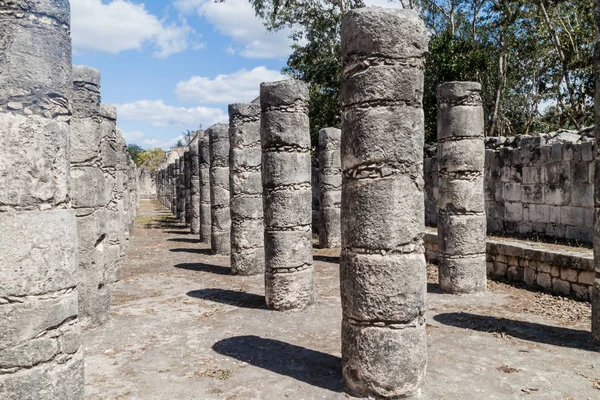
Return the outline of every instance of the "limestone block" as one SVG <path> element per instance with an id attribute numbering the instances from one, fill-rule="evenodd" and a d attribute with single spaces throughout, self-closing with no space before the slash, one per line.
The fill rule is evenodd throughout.
<path id="1" fill-rule="evenodd" d="M 212 126 L 207 130 L 209 135 L 210 167 L 210 177 L 211 221 L 211 248 L 214 253 L 219 254 L 230 254 L 230 237 L 231 221 L 229 203 L 230 199 L 229 188 L 229 139 L 228 126 L 224 124 L 217 124 Z"/>
<path id="2" fill-rule="evenodd" d="M 427 37 L 423 23 L 414 10 L 364 8 L 347 11 L 342 20 L 342 51 L 343 61 L 340 97 L 342 116 L 341 160 L 343 174 L 341 203 L 342 251 L 340 261 L 343 320 L 342 331 L 342 364 L 344 379 L 349 389 L 362 396 L 389 398 L 418 396 L 425 375 L 426 357 L 426 341 L 423 316 L 425 287 L 422 238 L 424 233 L 423 158 L 423 58 L 427 50 Z M 484 156 L 479 161 L 483 169 Z"/>
<path id="3" fill-rule="evenodd" d="M 260 142 L 260 104 L 229 104 L 229 139 L 230 143 L 229 178 L 229 183 L 231 194 L 230 208 L 232 224 L 231 229 L 231 254 L 230 258 L 232 273 L 242 275 L 252 275 L 264 273 L 264 237 L 261 164 L 262 154 Z M 279 167 L 273 166 L 276 171 L 282 171 Z"/>
<path id="4" fill-rule="evenodd" d="M 265 266 L 265 294 L 267 306 L 275 310 L 299 310 L 312 304 L 315 298 L 314 285 L 314 270 L 311 251 L 312 247 L 311 229 L 312 217 L 312 201 L 309 124 L 308 117 L 308 87 L 300 81 L 287 80 L 260 84 L 260 132 L 262 151 L 262 173 L 264 212 Z"/>

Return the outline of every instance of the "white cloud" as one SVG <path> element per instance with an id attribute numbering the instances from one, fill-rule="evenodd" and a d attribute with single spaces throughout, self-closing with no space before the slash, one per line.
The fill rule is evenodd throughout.
<path id="1" fill-rule="evenodd" d="M 143 142 L 144 145 L 146 145 L 146 148 L 161 148 L 165 150 L 167 150 L 176 145 L 179 140 L 183 141 L 183 135 L 178 136 L 178 137 L 165 141 L 158 139 L 154 138 L 146 139 Z"/>
<path id="2" fill-rule="evenodd" d="M 274 70 L 270 70 L 263 66 L 249 70 L 243 69 L 231 74 L 222 74 L 213 79 L 207 77 L 195 76 L 186 81 L 181 81 L 176 85 L 175 92 L 179 99 L 184 100 L 191 100 L 203 103 L 224 104 L 239 102 L 249 102 L 259 96 L 260 83 L 286 79 L 280 72 Z"/>
<path id="3" fill-rule="evenodd" d="M 180 24 L 169 24 L 148 12 L 143 4 L 136 4 L 127 0 L 113 0 L 107 4 L 99 0 L 71 0 L 71 28 L 74 51 L 83 51 L 88 50 L 106 52 L 115 54 L 127 50 L 140 50 L 147 45 L 151 45 L 154 49 L 153 55 L 158 58 L 165 58 L 172 54 L 184 51 L 189 47 L 189 40 L 196 32 L 184 22 Z"/>
<path id="4" fill-rule="evenodd" d="M 134 102 L 117 105 L 118 111 L 118 119 L 123 121 L 144 122 L 156 127 L 183 127 L 187 129 L 197 129 L 200 123 L 205 128 L 217 122 L 228 122 L 228 115 L 222 110 L 218 108 L 196 107 L 188 108 L 171 106 L 166 104 L 161 100 L 140 100 Z"/>
<path id="5" fill-rule="evenodd" d="M 129 143 L 135 142 L 144 137 L 144 136 L 143 132 L 136 130 L 132 131 L 126 131 L 128 132 L 122 131 L 121 133 L 126 142 Z"/>
<path id="6" fill-rule="evenodd" d="M 196 11 L 198 15 L 207 19 L 209 23 L 213 25 L 217 31 L 224 35 L 232 38 L 233 43 L 225 50 L 229 54 L 236 53 L 247 58 L 270 58 L 285 59 L 290 55 L 292 41 L 288 37 L 291 31 L 286 29 L 276 32 L 268 32 L 264 26 L 262 20 L 255 15 L 255 11 L 248 0 L 227 0 L 223 2 L 216 2 L 212 0 L 176 0 L 175 5 L 181 12 L 186 13 Z"/>

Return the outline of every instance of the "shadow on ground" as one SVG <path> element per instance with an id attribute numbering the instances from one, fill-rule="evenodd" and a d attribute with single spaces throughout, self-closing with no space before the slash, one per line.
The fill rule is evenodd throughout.
<path id="1" fill-rule="evenodd" d="M 216 265 L 200 263 L 181 263 L 174 266 L 176 268 L 200 272 L 206 272 L 215 274 L 220 275 L 231 275 L 231 270 L 229 267 L 225 267 Z"/>
<path id="2" fill-rule="evenodd" d="M 188 292 L 187 296 L 207 300 L 224 304 L 236 306 L 241 308 L 260 309 L 266 309 L 265 300 L 264 296 L 248 293 L 224 289 L 212 288 L 208 288 L 206 289 L 196 290 Z"/>
<path id="3" fill-rule="evenodd" d="M 191 232 L 185 228 L 184 228 L 180 226 L 172 226 L 171 229 L 181 228 L 181 230 L 174 230 L 164 231 L 163 233 L 167 234 L 184 235 L 191 235 Z"/>
<path id="4" fill-rule="evenodd" d="M 233 337 L 221 340 L 213 345 L 213 350 L 220 354 L 225 355 L 258 367 L 305 382 L 311 385 L 337 392 L 343 392 L 344 388 L 342 380 L 341 361 L 339 357 L 276 340 L 250 335 Z"/>
<path id="5" fill-rule="evenodd" d="M 194 244 L 201 243 L 201 242 L 199 238 L 169 238 L 171 239 L 167 239 L 167 241 L 175 242 L 190 243 Z"/>
<path id="6" fill-rule="evenodd" d="M 600 351 L 600 346 L 592 344 L 592 337 L 590 332 L 581 330 L 552 326 L 530 322 L 507 319 L 461 312 L 454 313 L 445 313 L 434 316 L 433 319 L 442 324 L 467 329 L 490 333 L 503 333 L 512 337 L 524 340 L 548 344 L 557 346 L 575 348 L 590 351 Z"/>
<path id="7" fill-rule="evenodd" d="M 335 256 L 315 255 L 313 255 L 313 260 L 316 261 L 330 263 L 339 264 L 340 258 L 341 257 Z"/>
<path id="8" fill-rule="evenodd" d="M 183 252 L 186 253 L 198 254 L 207 255 L 213 255 L 213 253 L 211 249 L 186 248 L 172 248 L 174 249 L 169 249 L 169 251 L 179 253 Z"/>

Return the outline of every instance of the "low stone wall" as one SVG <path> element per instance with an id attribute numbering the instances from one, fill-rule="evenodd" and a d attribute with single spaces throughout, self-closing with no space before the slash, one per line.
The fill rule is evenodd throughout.
<path id="1" fill-rule="evenodd" d="M 591 250 L 587 252 L 566 251 L 547 248 L 538 248 L 523 242 L 488 239 L 486 245 L 487 249 L 487 269 L 488 277 L 498 277 L 523 283 L 555 294 L 574 297 L 581 300 L 590 301 L 594 276 L 593 254 Z M 425 236 L 426 257 L 429 263 L 437 263 L 438 238 L 436 231 L 429 231 Z"/>
<path id="2" fill-rule="evenodd" d="M 589 128 L 578 133 L 565 131 L 537 136 L 494 137 L 486 139 L 486 153 L 484 175 L 488 234 L 498 233 L 527 236 L 534 235 L 591 243 L 593 238 L 593 195 L 594 191 L 593 144 Z M 438 164 L 436 147 L 427 147 L 424 166 L 426 221 L 427 226 L 437 226 L 438 176 Z"/>

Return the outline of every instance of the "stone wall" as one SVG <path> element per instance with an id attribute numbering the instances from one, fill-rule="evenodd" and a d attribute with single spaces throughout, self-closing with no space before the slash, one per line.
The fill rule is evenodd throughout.
<path id="1" fill-rule="evenodd" d="M 157 191 L 156 174 L 151 172 L 147 169 L 145 165 L 141 165 L 138 171 L 139 191 L 139 195 L 141 199 L 157 199 Z"/>
<path id="2" fill-rule="evenodd" d="M 591 243 L 593 236 L 593 206 L 594 178 L 593 157 L 594 145 L 588 129 L 578 133 L 564 131 L 552 134 L 506 138 L 501 137 L 487 138 L 484 176 L 488 233 L 518 235 L 527 237 L 533 235 Z M 426 149 L 424 169 L 426 195 L 425 208 L 426 223 L 430 226 L 437 226 L 438 176 L 438 163 L 435 146 Z"/>
<path id="3" fill-rule="evenodd" d="M 487 250 L 487 276 L 503 278 L 518 282 L 556 294 L 566 296 L 570 296 L 583 300 L 590 301 L 594 276 L 593 255 L 591 251 L 578 251 L 556 250 L 544 247 L 537 247 L 533 244 L 520 241 L 496 240 L 487 240 L 486 244 Z M 438 263 L 438 243 L 437 232 L 428 232 L 425 236 L 426 255 L 429 262 Z"/>

